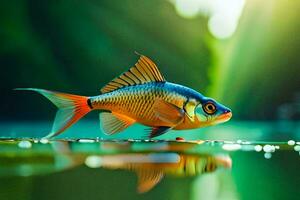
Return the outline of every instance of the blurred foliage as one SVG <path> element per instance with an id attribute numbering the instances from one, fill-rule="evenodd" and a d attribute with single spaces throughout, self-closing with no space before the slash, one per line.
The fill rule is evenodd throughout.
<path id="1" fill-rule="evenodd" d="M 50 111 L 48 102 L 40 105 L 40 99 L 27 94 L 16 94 L 10 90 L 16 87 L 35 87 L 89 95 L 98 95 L 101 87 L 135 63 L 138 57 L 134 53 L 134 51 L 147 55 L 155 61 L 166 76 L 168 80 L 191 86 L 198 90 L 203 91 L 208 82 L 206 70 L 210 63 L 208 47 L 203 39 L 207 32 L 204 19 L 187 20 L 183 19 L 176 14 L 172 5 L 165 1 L 121 1 L 106 1 L 12 1 L 6 2 L 2 13 L 2 17 L 1 54 L 1 64 L 5 69 L 2 79 L 4 96 L 4 102 L 1 106 L 6 114 L 0 116 L 5 119 L 13 118 L 35 117 L 48 116 L 47 111 Z M 39 113 L 34 112 L 38 100 Z"/>
<path id="2" fill-rule="evenodd" d="M 296 1 L 273 0 L 261 1 L 247 1 L 236 33 L 230 39 L 224 40 L 214 39 L 207 30 L 207 18 L 199 16 L 193 19 L 185 19 L 179 16 L 170 2 L 157 0 L 149 1 L 128 0 L 120 1 L 105 0 L 73 1 L 69 0 L 61 1 L 51 1 L 13 0 L 2 2 L 0 7 L 1 19 L 0 39 L 1 90 L 2 96 L 0 104 L 1 113 L 0 120 L 49 119 L 51 121 L 56 109 L 39 96 L 11 90 L 16 87 L 34 87 L 85 95 L 98 95 L 101 87 L 134 64 L 137 59 L 134 51 L 144 54 L 152 58 L 158 65 L 168 80 L 194 88 L 202 93 L 213 97 L 232 108 L 235 119 L 274 119 L 278 117 L 277 110 L 283 104 L 296 102 L 295 95 L 299 94 L 300 88 L 299 48 L 300 44 L 299 34 L 300 30 L 299 13 L 300 3 Z"/>

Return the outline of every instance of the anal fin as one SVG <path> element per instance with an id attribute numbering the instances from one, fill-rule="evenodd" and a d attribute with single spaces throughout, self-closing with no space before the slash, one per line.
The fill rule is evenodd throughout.
<path id="1" fill-rule="evenodd" d="M 152 127 L 151 130 L 149 137 L 151 138 L 159 136 L 165 133 L 171 129 L 171 127 L 163 126 L 160 126 L 156 127 Z"/>
<path id="2" fill-rule="evenodd" d="M 103 112 L 99 114 L 99 115 L 101 127 L 104 133 L 110 135 L 117 133 L 122 131 L 134 123 L 135 123 L 135 120 L 131 118 L 121 114 L 112 112 Z"/>

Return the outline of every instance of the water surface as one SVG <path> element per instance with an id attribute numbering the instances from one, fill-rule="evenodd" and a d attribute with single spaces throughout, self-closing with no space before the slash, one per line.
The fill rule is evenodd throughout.
<path id="1" fill-rule="evenodd" d="M 110 139 L 98 137 L 74 139 L 66 138 L 47 140 L 36 137 L 2 137 L 0 141 L 0 199 L 122 199 L 214 199 L 294 199 L 300 195 L 298 188 L 300 181 L 299 174 L 300 144 L 299 140 L 290 140 L 282 141 L 274 139 L 270 142 L 257 139 L 255 140 L 215 140 L 209 139 L 201 140 L 193 139 L 188 141 L 182 138 L 150 140 L 128 139 Z M 273 130 L 268 126 L 236 126 L 223 128 L 232 138 L 238 130 L 245 130 L 244 134 L 250 134 L 254 130 L 264 133 L 264 130 Z"/>

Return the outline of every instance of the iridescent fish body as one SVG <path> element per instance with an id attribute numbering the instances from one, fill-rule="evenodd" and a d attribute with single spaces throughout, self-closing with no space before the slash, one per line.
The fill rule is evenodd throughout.
<path id="1" fill-rule="evenodd" d="M 31 90 L 39 92 L 55 104 L 59 108 L 54 123 L 52 131 L 47 137 L 51 137 L 59 134 L 73 124 L 90 111 L 95 110 L 100 110 L 100 121 L 103 131 L 107 134 L 114 134 L 122 131 L 134 123 L 139 123 L 150 127 L 149 138 L 158 136 L 172 129 L 180 130 L 183 129 L 192 129 L 212 125 L 223 122 L 228 121 L 232 115 L 230 109 L 218 103 L 211 98 L 206 97 L 192 89 L 184 86 L 168 82 L 165 79 L 159 71 L 155 63 L 145 56 L 141 55 L 137 63 L 127 71 L 122 74 L 113 80 L 101 89 L 101 95 L 92 97 L 87 97 L 56 92 L 41 89 L 27 88 L 20 90 Z"/>

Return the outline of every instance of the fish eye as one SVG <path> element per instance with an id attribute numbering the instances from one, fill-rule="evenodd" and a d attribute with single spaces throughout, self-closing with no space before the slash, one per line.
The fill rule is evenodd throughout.
<path id="1" fill-rule="evenodd" d="M 215 113 L 216 111 L 216 106 L 211 102 L 209 102 L 203 105 L 203 109 L 206 113 L 211 115 Z"/>

